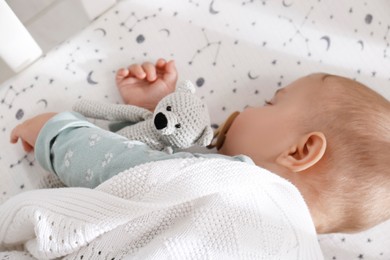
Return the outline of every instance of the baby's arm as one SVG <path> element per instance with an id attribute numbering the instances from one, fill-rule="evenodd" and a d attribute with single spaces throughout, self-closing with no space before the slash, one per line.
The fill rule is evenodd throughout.
<path id="1" fill-rule="evenodd" d="M 168 154 L 164 152 L 153 150 L 145 144 L 141 142 L 129 140 L 119 135 L 102 129 L 86 121 L 84 117 L 77 113 L 65 112 L 57 115 L 48 121 L 39 133 L 38 137 L 35 144 L 35 155 L 37 160 L 42 167 L 51 172 L 57 174 L 63 183 L 68 186 L 93 188 L 115 175 L 127 169 L 147 162 L 177 158 L 204 157 L 224 157 L 216 154 L 212 155 L 194 154 L 186 152 L 182 152 L 173 154 Z"/>
<path id="2" fill-rule="evenodd" d="M 42 128 L 46 123 L 47 121 L 56 115 L 56 113 L 44 113 L 27 120 L 22 123 L 18 125 L 12 130 L 10 138 L 10 142 L 15 144 L 20 138 L 23 147 L 26 152 L 30 152 L 34 150 L 35 145 L 38 135 Z"/>
<path id="3" fill-rule="evenodd" d="M 161 99 L 175 90 L 178 74 L 173 60 L 168 62 L 163 59 L 159 59 L 155 64 L 148 62 L 141 64 L 133 64 L 126 68 L 119 69 L 116 76 L 116 84 L 125 104 L 133 105 L 145 108 L 151 111 L 153 111 L 158 103 Z"/>
<path id="4" fill-rule="evenodd" d="M 82 115 L 72 112 L 65 112 L 58 114 L 44 114 L 31 119 L 16 127 L 12 133 L 11 140 L 15 144 L 19 138 L 24 142 L 28 143 L 29 147 L 26 151 L 35 150 L 36 159 L 43 168 L 57 175 L 65 185 L 75 187 L 86 187 L 93 188 L 115 175 L 127 169 L 147 162 L 177 158 L 206 157 L 221 157 L 229 159 L 242 161 L 246 159 L 241 157 L 231 157 L 215 154 L 196 154 L 185 152 L 170 154 L 152 149 L 142 142 L 129 140 L 117 134 L 99 128 L 86 120 Z"/>
<path id="5" fill-rule="evenodd" d="M 35 148 L 36 159 L 43 168 L 58 175 L 58 176 L 66 186 L 94 188 L 104 181 L 121 172 L 131 167 L 144 163 L 162 158 L 167 155 L 153 151 L 146 145 L 140 142 L 135 141 L 131 141 L 121 136 L 102 129 L 86 121 L 84 117 L 77 113 L 66 112 L 57 115 L 45 124 L 38 137 Z"/>

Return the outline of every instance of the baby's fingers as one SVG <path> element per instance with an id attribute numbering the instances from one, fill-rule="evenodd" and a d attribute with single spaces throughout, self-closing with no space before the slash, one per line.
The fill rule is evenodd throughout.
<path id="1" fill-rule="evenodd" d="M 118 80 L 122 80 L 123 79 L 127 76 L 128 76 L 129 72 L 129 70 L 124 68 L 122 68 L 118 70 L 116 75 L 116 79 Z"/>
<path id="2" fill-rule="evenodd" d="M 166 70 L 167 72 L 173 74 L 171 73 L 175 73 L 176 74 L 177 72 L 174 60 L 169 61 L 166 65 Z"/>
<path id="3" fill-rule="evenodd" d="M 146 73 L 146 79 L 150 82 L 155 81 L 157 77 L 156 71 L 156 67 L 151 63 L 150 62 L 146 62 L 142 64 L 143 71 L 144 70 Z"/>
<path id="4" fill-rule="evenodd" d="M 159 69 L 164 69 L 164 67 L 166 64 L 166 60 L 161 58 L 159 59 L 158 59 L 156 63 L 156 67 Z"/>
<path id="5" fill-rule="evenodd" d="M 172 60 L 168 62 L 165 67 L 164 80 L 172 81 L 176 81 L 177 79 L 177 70 L 175 64 L 176 63 Z"/>
<path id="6" fill-rule="evenodd" d="M 128 67 L 131 76 L 133 76 L 139 79 L 144 79 L 146 76 L 146 74 L 144 70 L 141 66 L 142 65 L 136 64 L 131 65 L 129 68 Z"/>
<path id="7" fill-rule="evenodd" d="M 20 136 L 20 125 L 16 126 L 12 131 L 10 137 L 10 142 L 14 144 L 17 143 L 18 140 Z"/>
<path id="8" fill-rule="evenodd" d="M 23 148 L 26 152 L 30 152 L 34 150 L 34 148 L 27 142 L 23 140 L 22 139 L 22 144 Z"/>

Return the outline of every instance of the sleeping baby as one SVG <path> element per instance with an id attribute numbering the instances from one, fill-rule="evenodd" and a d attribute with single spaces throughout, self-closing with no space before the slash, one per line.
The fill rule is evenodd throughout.
<path id="1" fill-rule="evenodd" d="M 20 138 L 25 151 L 34 150 L 38 161 L 44 168 L 58 175 L 66 186 L 81 186 L 93 188 L 126 169 L 147 162 L 166 159 L 199 157 L 204 158 L 214 157 L 229 160 L 253 163 L 288 180 L 298 188 L 308 207 L 316 229 L 317 233 L 346 232 L 356 232 L 364 230 L 390 218 L 390 172 L 388 151 L 390 151 L 390 102 L 361 83 L 338 76 L 318 73 L 303 77 L 276 92 L 273 98 L 260 106 L 247 108 L 235 117 L 223 137 L 223 143 L 219 146 L 218 154 L 204 154 L 185 152 L 180 152 L 170 155 L 163 152 L 153 151 L 146 145 L 134 145 L 129 149 L 123 145 L 123 137 L 96 127 L 78 113 L 48 113 L 36 116 L 15 127 L 11 134 L 11 142 L 16 143 Z M 140 106 L 153 111 L 158 102 L 165 96 L 174 91 L 178 77 L 174 62 L 160 59 L 154 64 L 149 62 L 134 64 L 117 72 L 116 79 L 118 89 L 125 103 Z M 91 158 L 97 158 L 104 149 L 106 167 L 94 167 L 97 163 Z M 100 149 L 90 150 L 83 146 L 81 140 L 88 139 L 91 146 L 99 142 Z M 89 170 L 93 173 L 86 177 L 84 173 Z M 78 151 L 77 156 L 71 151 Z"/>

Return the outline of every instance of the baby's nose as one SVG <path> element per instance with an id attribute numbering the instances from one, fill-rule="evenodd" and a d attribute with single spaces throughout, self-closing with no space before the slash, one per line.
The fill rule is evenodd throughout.
<path id="1" fill-rule="evenodd" d="M 168 121 L 165 115 L 161 112 L 160 112 L 155 116 L 154 120 L 154 124 L 158 130 L 165 129 L 163 128 L 167 127 Z"/>

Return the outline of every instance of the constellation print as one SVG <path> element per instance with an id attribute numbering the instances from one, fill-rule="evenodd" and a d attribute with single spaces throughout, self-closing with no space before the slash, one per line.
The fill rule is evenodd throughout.
<path id="1" fill-rule="evenodd" d="M 309 38 L 308 38 L 302 33 L 302 29 L 308 20 L 310 15 L 315 7 L 311 6 L 309 11 L 308 12 L 305 16 L 302 22 L 297 26 L 292 19 L 284 16 L 279 16 L 280 19 L 284 19 L 288 21 L 295 29 L 296 30 L 294 34 L 287 41 L 283 43 L 283 46 L 286 46 L 289 41 L 289 43 L 293 42 L 296 37 L 299 37 L 305 42 L 307 54 L 309 56 L 311 56 L 311 54 L 309 46 Z"/>
<path id="2" fill-rule="evenodd" d="M 243 1 L 242 3 L 243 7 L 245 5 L 251 4 L 257 1 L 255 0 L 245 0 L 247 1 Z M 267 1 L 265 0 L 259 0 L 259 2 L 260 2 L 264 5 L 266 5 Z"/>
<path id="3" fill-rule="evenodd" d="M 217 45 L 217 47 L 214 59 L 212 64 L 215 66 L 216 64 L 219 52 L 222 43 L 223 42 L 219 41 L 210 42 L 208 38 L 204 28 L 202 28 L 202 32 L 204 37 L 206 41 L 206 45 L 197 50 L 196 51 L 191 60 L 190 62 L 189 60 L 189 65 L 193 65 L 192 64 L 197 56 L 201 54 L 202 54 L 202 52 L 214 45 Z"/>
<path id="4" fill-rule="evenodd" d="M 199 2 L 197 1 L 189 0 L 189 3 L 195 5 L 197 7 L 199 7 Z"/>
<path id="5" fill-rule="evenodd" d="M 73 52 L 68 55 L 71 57 L 71 61 L 70 62 L 66 64 L 65 70 L 69 71 L 73 74 L 76 74 L 76 70 L 72 70 L 71 65 L 72 65 L 76 62 L 74 58 L 73 58 L 76 52 L 77 53 L 80 49 L 80 47 L 77 47 Z"/>
<path id="6" fill-rule="evenodd" d="M 34 166 L 35 159 L 31 154 L 31 153 L 27 154 L 26 154 L 15 163 L 14 164 L 10 164 L 10 168 L 12 168 L 19 165 L 25 161 L 27 161 L 30 166 Z"/>
<path id="7" fill-rule="evenodd" d="M 120 24 L 121 26 L 126 27 L 131 33 L 138 24 L 151 18 L 156 18 L 157 16 L 157 14 L 156 13 L 148 16 L 145 16 L 141 18 L 136 15 L 135 12 L 131 12 L 129 16 L 122 22 Z M 161 12 L 163 8 L 159 8 L 158 11 Z"/>
<path id="8" fill-rule="evenodd" d="M 389 53 L 390 45 L 389 32 L 390 34 L 390 24 L 389 26 L 388 24 L 386 33 L 384 37 L 384 38 L 386 46 L 384 50 L 384 58 L 390 58 L 390 54 L 387 53 Z"/>
<path id="9" fill-rule="evenodd" d="M 18 91 L 11 85 L 10 85 L 5 93 L 5 95 L 1 98 L 0 103 L 2 105 L 6 105 L 10 110 L 13 106 L 13 104 L 17 96 L 18 96 L 22 93 L 26 92 L 29 89 L 33 88 L 34 86 L 32 83 L 29 87 L 24 88 L 20 91 Z"/>

